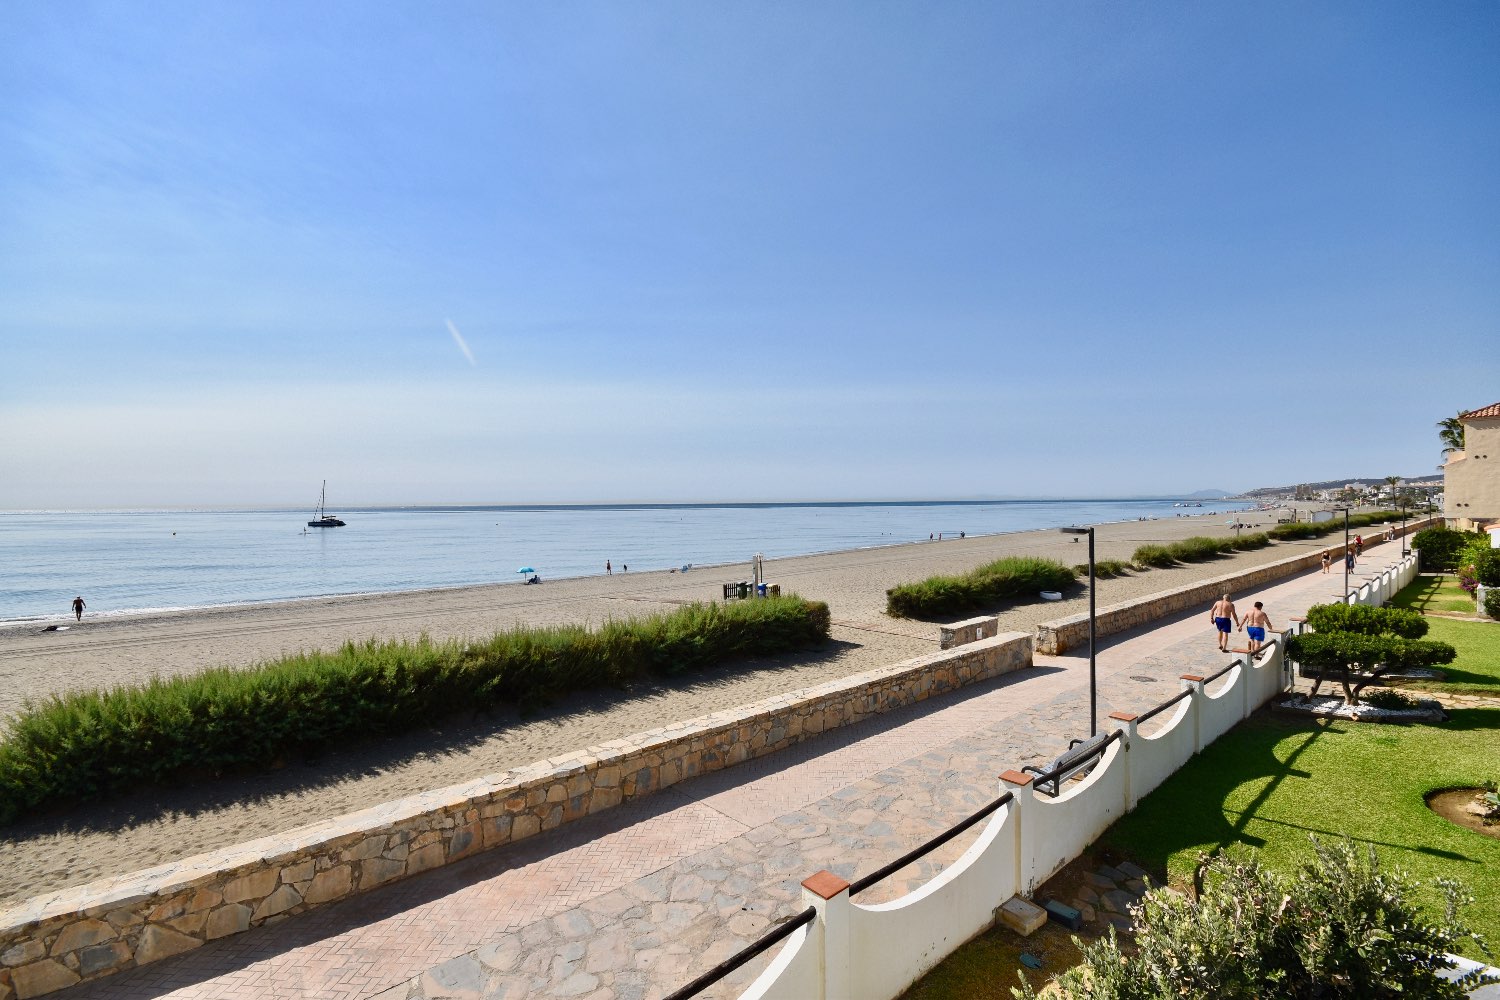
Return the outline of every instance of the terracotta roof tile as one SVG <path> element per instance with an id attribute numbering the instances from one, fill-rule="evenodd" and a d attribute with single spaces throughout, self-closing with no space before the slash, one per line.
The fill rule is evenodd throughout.
<path id="1" fill-rule="evenodd" d="M 1460 415 L 1460 420 L 1483 418 L 1500 417 L 1500 402 L 1478 409 L 1466 412 Z"/>

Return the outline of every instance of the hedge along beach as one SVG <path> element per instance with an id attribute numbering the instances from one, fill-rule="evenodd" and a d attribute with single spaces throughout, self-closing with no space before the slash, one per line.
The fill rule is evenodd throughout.
<path id="1" fill-rule="evenodd" d="M 936 649 L 937 625 L 889 618 L 883 612 L 886 587 L 936 573 L 955 573 L 1005 555 L 1035 555 L 1072 563 L 1084 561 L 1082 546 L 1051 530 L 807 556 L 767 562 L 768 579 L 808 598 L 828 601 L 834 613 L 833 642 L 818 652 L 727 666 L 673 682 L 574 696 L 527 720 L 505 711 L 453 723 L 377 745 L 359 746 L 264 775 L 165 790 L 145 789 L 133 796 L 27 822 L 8 830 L 0 870 L 0 898 L 14 899 L 199 853 L 430 788 L 440 787 L 683 719 L 891 663 Z M 208 665 L 246 664 L 290 652 L 372 637 L 476 637 L 515 624 L 585 623 L 645 614 L 719 596 L 719 582 L 747 578 L 744 564 L 702 571 L 601 576 L 535 586 L 494 586 L 276 604 L 125 618 L 60 634 L 10 628 L 0 634 L 0 689 L 7 693 L 6 714 L 17 707 L 16 690 L 35 697 L 66 688 L 142 682 L 155 673 L 189 673 Z M 1100 581 L 1100 604 L 1131 599 L 1318 548 L 1322 540 L 1281 544 L 1216 560 Z M 1228 517 L 1201 517 L 1112 524 L 1099 529 L 1099 558 L 1128 559 L 1137 545 L 1200 534 L 1224 536 Z M 1087 596 L 1079 586 L 1062 602 L 1017 605 L 1001 612 L 1001 627 L 1015 630 L 1085 609 Z M 1241 519 L 1265 527 L 1274 515 L 1253 513 Z"/>

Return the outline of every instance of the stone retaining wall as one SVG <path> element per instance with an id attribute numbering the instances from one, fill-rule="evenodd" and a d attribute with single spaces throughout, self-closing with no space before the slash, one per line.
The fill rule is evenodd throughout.
<path id="1" fill-rule="evenodd" d="M 1102 637 L 1131 629 L 1185 609 L 1202 605 L 1204 612 L 1223 593 L 1235 594 L 1320 565 L 1322 548 L 1332 551 L 1337 567 L 1345 552 L 1343 541 L 1309 552 L 1247 570 L 1156 594 L 1147 598 L 1096 609 L 1096 635 Z M 1060 655 L 1069 649 L 1087 642 L 1089 617 L 1086 612 L 1040 624 L 1036 627 L 1035 652 L 1051 655 Z M 1383 544 L 1383 535 L 1375 535 L 1365 540 L 1365 549 Z M 1408 534 L 1437 522 L 1421 521 L 1408 524 Z M 1397 538 L 1402 536 L 1398 525 Z"/>
<path id="2" fill-rule="evenodd" d="M 945 650 L 961 645 L 970 643 L 988 636 L 992 637 L 999 633 L 998 616 L 984 616 L 940 626 L 939 633 L 939 648 Z"/>
<path id="3" fill-rule="evenodd" d="M 45 894 L 0 911 L 0 1000 L 22 1000 L 188 951 L 214 939 L 241 932 L 550 829 L 693 777 L 780 750 L 818 734 L 1032 665 L 1031 636 L 1012 632 L 925 656 L 625 738 L 480 779 L 402 799 L 283 833 L 119 877 Z"/>

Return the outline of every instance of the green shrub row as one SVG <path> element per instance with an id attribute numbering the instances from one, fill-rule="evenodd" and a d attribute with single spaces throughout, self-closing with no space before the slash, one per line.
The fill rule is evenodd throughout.
<path id="1" fill-rule="evenodd" d="M 1345 520 L 1336 514 L 1333 519 L 1316 523 L 1302 522 L 1275 526 L 1267 531 L 1271 538 L 1280 541 L 1316 538 L 1345 530 Z M 1347 524 L 1351 531 L 1368 527 L 1377 524 L 1387 524 L 1400 517 L 1390 512 L 1351 514 Z"/>
<path id="2" fill-rule="evenodd" d="M 1131 563 L 1123 560 L 1106 560 L 1095 560 L 1094 570 L 1096 579 L 1106 579 L 1125 575 L 1134 568 Z M 1089 571 L 1088 563 L 1074 565 L 1073 569 L 1076 576 L 1086 578 Z"/>
<path id="3" fill-rule="evenodd" d="M 595 631 L 583 627 L 517 628 L 481 641 L 352 642 L 334 653 L 305 653 L 238 670 L 221 668 L 136 686 L 68 694 L 26 706 L 0 742 L 0 825 L 50 803 L 98 798 L 138 784 L 258 768 L 328 746 L 395 734 L 435 722 L 452 713 L 509 704 L 530 708 L 571 691 L 699 669 L 739 656 L 776 654 L 821 643 L 829 633 L 828 605 L 785 596 L 730 604 L 695 604 L 664 615 L 607 623 Z"/>
<path id="4" fill-rule="evenodd" d="M 1206 536 L 1194 536 L 1167 544 L 1148 544 L 1138 547 L 1132 555 L 1132 562 L 1137 565 L 1151 567 L 1168 567 L 1185 562 L 1200 562 L 1238 551 L 1246 551 L 1266 547 L 1272 541 L 1267 533 L 1261 532 L 1237 537 L 1214 538 Z"/>
<path id="5" fill-rule="evenodd" d="M 911 618 L 932 618 L 986 609 L 1001 601 L 1025 597 L 1035 600 L 1040 591 L 1060 591 L 1075 581 L 1075 570 L 1053 560 L 1034 557 L 1006 557 L 981 566 L 965 574 L 956 576 L 934 576 L 918 582 L 900 585 L 887 591 L 887 612 L 893 616 Z"/>

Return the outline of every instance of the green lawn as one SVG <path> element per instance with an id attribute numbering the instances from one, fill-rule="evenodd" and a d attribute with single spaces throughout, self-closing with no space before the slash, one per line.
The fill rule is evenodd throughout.
<path id="1" fill-rule="evenodd" d="M 1469 622 L 1429 617 L 1429 631 L 1426 638 L 1451 643 L 1459 653 L 1453 663 L 1441 667 L 1447 676 L 1444 682 L 1425 682 L 1407 686 L 1424 689 L 1483 695 L 1500 695 L 1500 622 Z"/>
<path id="2" fill-rule="evenodd" d="M 1266 865 L 1290 874 L 1311 855 L 1308 836 L 1349 837 L 1359 844 L 1374 844 L 1385 863 L 1402 868 L 1426 883 L 1445 876 L 1460 880 L 1477 900 L 1466 916 L 1492 942 L 1500 943 L 1500 840 L 1449 824 L 1426 808 L 1423 795 L 1432 790 L 1477 785 L 1500 777 L 1500 708 L 1453 711 L 1452 721 L 1441 725 L 1399 726 L 1337 722 L 1332 724 L 1259 713 L 1204 750 L 1106 833 L 1098 845 L 1129 857 L 1178 884 L 1189 882 L 1198 853 L 1233 844 L 1253 846 Z M 1426 893 L 1423 902 L 1436 906 L 1436 893 Z"/>
<path id="3" fill-rule="evenodd" d="M 1426 638 L 1450 643 L 1458 650 L 1458 656 L 1454 663 L 1442 667 L 1447 676 L 1444 682 L 1426 682 L 1403 685 L 1416 689 L 1474 694 L 1494 694 L 1500 691 L 1500 623 L 1480 620 L 1466 621 L 1427 615 L 1430 628 Z M 1426 612 L 1451 610 L 1474 611 L 1474 601 L 1459 587 L 1454 575 L 1420 577 L 1397 594 L 1390 602 L 1391 606 Z"/>
<path id="4" fill-rule="evenodd" d="M 1420 576 L 1391 599 L 1390 606 L 1418 611 L 1425 614 L 1429 612 L 1457 612 L 1473 614 L 1476 608 L 1475 599 L 1460 587 L 1454 574 Z"/>

